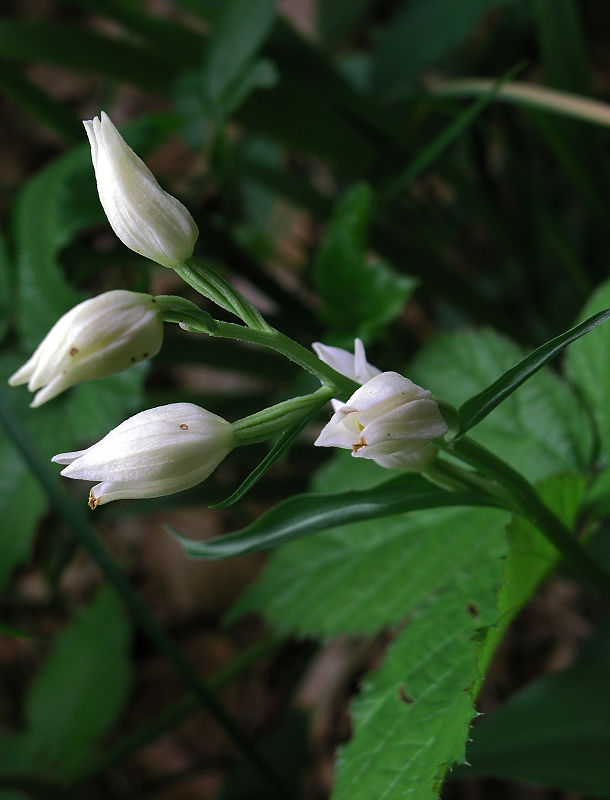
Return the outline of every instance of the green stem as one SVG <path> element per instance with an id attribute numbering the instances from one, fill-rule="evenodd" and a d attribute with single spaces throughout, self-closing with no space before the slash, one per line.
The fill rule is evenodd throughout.
<path id="1" fill-rule="evenodd" d="M 542 501 L 532 485 L 523 476 L 494 454 L 468 437 L 448 443 L 438 443 L 442 448 L 456 457 L 476 468 L 506 490 L 513 499 L 513 511 L 516 506 L 521 514 L 538 527 L 541 532 L 573 567 L 593 585 L 610 597 L 610 575 L 598 562 L 594 560 L 557 517 Z"/>
<path id="2" fill-rule="evenodd" d="M 198 259 L 194 257 L 182 264 L 175 265 L 174 269 L 182 278 L 186 282 L 201 294 L 214 302 L 221 307 L 242 319 L 249 328 L 264 331 L 272 330 L 257 309 L 221 275 L 213 269 L 205 265 Z"/>
<path id="3" fill-rule="evenodd" d="M 310 394 L 297 397 L 284 401 L 232 423 L 239 446 L 265 441 L 299 420 L 309 412 L 331 399 L 333 391 L 325 386 Z"/>
<path id="4" fill-rule="evenodd" d="M 35 447 L 28 432 L 0 389 L 0 420 L 7 435 L 30 468 L 51 502 L 62 516 L 120 596 L 133 617 L 156 647 L 166 654 L 176 670 L 197 696 L 202 703 L 243 753 L 258 769 L 279 796 L 286 796 L 286 789 L 274 769 L 259 752 L 257 748 L 239 728 L 192 666 L 183 656 L 173 641 L 159 625 L 146 605 L 134 591 L 123 572 L 116 564 L 82 513 L 76 509 L 57 485 L 57 477 L 45 464 Z"/>
<path id="5" fill-rule="evenodd" d="M 334 397 L 345 400 L 359 388 L 360 384 L 341 374 L 320 360 L 314 353 L 270 326 L 263 330 L 233 323 L 216 320 L 189 301 L 176 296 L 158 296 L 156 299 L 166 321 L 178 322 L 183 329 L 193 332 L 205 333 L 213 337 L 232 339 L 258 345 L 275 350 L 312 374 L 331 389 Z"/>

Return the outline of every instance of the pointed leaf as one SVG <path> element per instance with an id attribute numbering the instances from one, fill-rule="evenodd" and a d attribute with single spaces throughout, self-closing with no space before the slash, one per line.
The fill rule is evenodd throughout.
<path id="1" fill-rule="evenodd" d="M 463 434 L 482 420 L 520 386 L 566 347 L 610 318 L 610 309 L 605 309 L 565 332 L 543 344 L 524 359 L 506 372 L 497 380 L 487 388 L 464 403 L 459 410 L 461 425 L 459 435 Z"/>
<path id="2" fill-rule="evenodd" d="M 601 328 L 574 345 L 568 352 L 566 360 L 566 371 L 588 403 L 595 423 L 599 440 L 597 458 L 606 471 L 601 475 L 593 489 L 590 497 L 590 501 L 610 503 L 610 421 L 610 332 Z M 606 281 L 593 295 L 583 310 L 582 316 L 588 316 L 598 309 L 610 306 L 610 281 Z"/>
<path id="3" fill-rule="evenodd" d="M 565 382 L 550 370 L 542 369 L 500 405 L 472 431 L 472 438 L 499 455 L 512 466 L 531 480 L 536 481 L 548 475 L 583 470 L 589 465 L 591 444 L 590 423 L 583 405 Z M 437 336 L 421 351 L 405 373 L 411 379 L 457 406 L 480 391 L 523 357 L 522 351 L 509 340 L 490 330 L 460 330 Z"/>
<path id="4" fill-rule="evenodd" d="M 449 492 L 439 489 L 418 475 L 405 475 L 369 490 L 328 495 L 309 494 L 297 495 L 278 504 L 244 529 L 209 541 L 197 541 L 184 538 L 170 528 L 170 532 L 178 538 L 187 556 L 210 559 L 224 558 L 265 549 L 331 528 L 357 521 L 373 519 L 421 509 L 443 506 L 488 505 L 492 504 L 475 493 L 461 492 Z"/>
<path id="5" fill-rule="evenodd" d="M 318 413 L 320 407 L 316 407 L 308 414 L 288 428 L 277 440 L 267 455 L 234 492 L 224 500 L 210 506 L 214 510 L 228 507 L 236 503 L 252 489 L 265 474 L 281 457 L 291 446 L 305 428 Z"/>

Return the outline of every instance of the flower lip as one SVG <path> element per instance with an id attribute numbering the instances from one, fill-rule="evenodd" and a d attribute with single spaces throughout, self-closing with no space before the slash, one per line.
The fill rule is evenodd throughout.
<path id="1" fill-rule="evenodd" d="M 130 249 L 166 267 L 173 267 L 191 257 L 198 234 L 198 229 L 190 213 L 182 203 L 161 188 L 152 172 L 126 143 L 106 113 L 102 111 L 100 116 L 83 122 L 90 143 L 92 160 L 95 171 L 99 197 L 109 222 L 119 239 Z"/>

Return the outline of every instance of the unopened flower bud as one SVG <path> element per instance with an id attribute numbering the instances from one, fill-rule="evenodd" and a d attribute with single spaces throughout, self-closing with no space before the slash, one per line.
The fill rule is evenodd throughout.
<path id="1" fill-rule="evenodd" d="M 334 415 L 322 431 L 314 444 L 318 446 L 335 447 L 350 449 L 353 456 L 371 459 L 384 467 L 423 471 L 429 466 L 437 452 L 432 440 L 446 433 L 448 428 L 431 393 L 395 372 L 384 372 L 373 377 L 354 393 L 345 404 L 337 404 Z"/>
<path id="2" fill-rule="evenodd" d="M 102 111 L 101 118 L 83 122 L 90 142 L 92 158 L 100 200 L 111 226 L 120 240 L 132 250 L 166 267 L 173 267 L 191 257 L 198 234 L 198 229 L 188 210 L 174 197 L 163 190 L 150 170 L 126 143 L 106 114 Z"/>
<path id="3" fill-rule="evenodd" d="M 87 380 L 120 372 L 137 362 L 155 355 L 161 347 L 163 336 L 163 321 L 155 300 L 151 295 L 122 290 L 114 290 L 82 302 L 61 317 L 55 324 L 30 358 L 8 381 L 13 387 L 27 382 L 29 391 L 38 391 L 30 406 L 36 407 L 58 395 L 69 387 Z"/>
<path id="4" fill-rule="evenodd" d="M 195 405 L 188 403 L 176 403 L 141 411 L 112 430 L 101 440 L 84 451 L 58 454 L 51 461 L 67 465 L 60 474 L 70 478 L 99 481 L 90 491 L 89 504 L 91 508 L 118 499 L 160 497 L 190 488 L 206 479 L 236 444 L 235 435 L 229 422 Z"/>

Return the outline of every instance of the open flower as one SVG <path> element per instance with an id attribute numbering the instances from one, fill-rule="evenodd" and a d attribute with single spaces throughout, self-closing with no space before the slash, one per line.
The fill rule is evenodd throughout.
<path id="1" fill-rule="evenodd" d="M 175 198 L 161 188 L 151 171 L 126 143 L 104 111 L 100 118 L 83 122 L 89 140 L 100 200 L 111 226 L 120 240 L 132 250 L 166 267 L 172 267 L 192 256 L 195 242 L 198 236 L 198 229 L 188 210 Z"/>
<path id="2" fill-rule="evenodd" d="M 163 336 L 163 321 L 155 299 L 152 295 L 122 290 L 114 290 L 82 302 L 61 317 L 54 325 L 28 361 L 10 377 L 9 384 L 13 386 L 27 383 L 30 391 L 38 391 L 30 406 L 36 407 L 58 395 L 67 388 L 90 379 L 120 372 L 137 362 L 156 354 L 161 347 Z"/>
<path id="3" fill-rule="evenodd" d="M 334 415 L 322 431 L 314 444 L 318 446 L 335 447 L 350 449 L 353 456 L 372 459 L 383 467 L 424 471 L 436 456 L 436 449 L 432 440 L 446 433 L 448 428 L 431 393 L 395 372 L 384 372 L 372 377 L 350 397 L 346 404 L 336 403 Z"/>
<path id="4" fill-rule="evenodd" d="M 128 419 L 112 430 L 101 440 L 84 451 L 58 454 L 51 461 L 67 465 L 60 474 L 70 478 L 99 481 L 90 491 L 89 504 L 91 508 L 118 499 L 160 497 L 190 488 L 208 477 L 236 444 L 235 434 L 229 422 L 193 404 L 187 403 L 175 403 L 143 411 Z"/>

